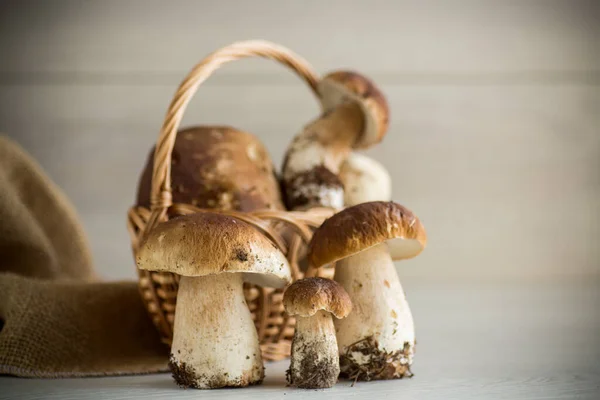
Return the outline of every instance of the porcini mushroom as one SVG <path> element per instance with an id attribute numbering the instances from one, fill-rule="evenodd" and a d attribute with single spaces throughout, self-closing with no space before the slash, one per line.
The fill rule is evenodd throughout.
<path id="1" fill-rule="evenodd" d="M 172 152 L 171 177 L 173 203 L 191 204 L 200 208 L 215 208 L 229 210 L 252 211 L 258 209 L 283 209 L 279 186 L 270 156 L 263 144 L 252 134 L 227 126 L 197 126 L 178 131 Z M 137 204 L 149 208 L 154 156 L 153 149 L 148 158 L 138 185 Z"/>
<path id="2" fill-rule="evenodd" d="M 343 186 L 338 176 L 340 165 L 346 158 L 352 149 L 366 148 L 380 141 L 386 133 L 388 125 L 388 105 L 383 95 L 369 79 L 357 73 L 345 71 L 337 71 L 327 75 L 317 85 L 324 114 L 310 123 L 295 137 L 286 154 L 282 171 L 284 198 L 288 209 L 305 209 L 318 206 L 338 209 L 343 207 Z"/>
<path id="3" fill-rule="evenodd" d="M 139 248 L 136 259 L 139 269 L 170 272 L 180 275 L 179 286 L 174 325 L 174 334 L 170 359 L 170 366 L 175 380 L 180 386 L 205 389 L 224 387 L 241 387 L 260 383 L 264 376 L 264 372 L 258 338 L 242 289 L 244 280 L 263 286 L 283 288 L 291 279 L 289 266 L 285 257 L 269 240 L 249 224 L 225 215 L 201 212 L 196 214 L 181 216 L 160 224 L 151 230 Z"/>
<path id="4" fill-rule="evenodd" d="M 172 152 L 171 171 L 172 203 L 190 204 L 205 209 L 237 210 L 246 212 L 261 209 L 284 210 L 280 188 L 271 158 L 265 146 L 255 135 L 229 126 L 219 126 L 204 125 L 186 128 L 178 131 Z M 150 194 L 154 161 L 154 148 L 149 155 L 139 181 L 137 195 L 137 206 L 150 208 Z M 268 311 L 268 307 L 256 307 L 269 290 L 246 282 L 243 288 L 257 326 L 264 320 L 262 313 Z M 272 338 L 267 336 L 259 337 L 263 341 L 263 351 L 268 348 L 264 343 Z M 277 224 L 272 230 L 280 232 L 287 226 Z M 168 298 L 171 306 L 175 299 Z M 170 328 L 167 335 L 172 335 Z M 279 295 L 284 294 L 282 289 Z"/>
<path id="5" fill-rule="evenodd" d="M 363 154 L 352 152 L 341 166 L 339 175 L 344 187 L 344 206 L 351 206 L 372 201 L 389 201 L 391 198 L 391 179 L 389 174 L 383 165 L 375 160 Z"/>
<path id="6" fill-rule="evenodd" d="M 316 231 L 309 246 L 308 261 L 315 268 L 336 262 L 334 279 L 346 289 L 353 303 L 354 310 L 349 317 L 335 322 L 340 356 L 341 376 L 361 380 L 390 379 L 411 376 L 411 367 L 415 341 L 413 318 L 392 260 L 408 259 L 417 256 L 426 246 L 426 234 L 423 225 L 413 213 L 401 205 L 391 202 L 369 202 L 350 207 L 336 214 L 324 222 Z"/>
<path id="7" fill-rule="evenodd" d="M 295 282 L 287 288 L 284 294 L 283 302 L 286 312 L 291 316 L 296 316 L 296 327 L 292 344 L 290 369 L 287 376 L 289 384 L 302 388 L 328 388 L 333 386 L 337 381 L 340 372 L 338 350 L 334 326 L 331 315 L 337 318 L 344 318 L 351 312 L 352 304 L 348 295 L 342 286 L 332 280 L 321 278 L 305 278 Z"/>

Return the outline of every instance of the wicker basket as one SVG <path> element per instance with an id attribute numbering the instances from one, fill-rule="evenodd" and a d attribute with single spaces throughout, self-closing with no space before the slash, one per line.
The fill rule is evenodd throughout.
<path id="1" fill-rule="evenodd" d="M 308 270 L 304 275 L 298 265 L 298 258 L 303 246 L 310 240 L 313 229 L 334 212 L 328 209 L 315 209 L 305 212 L 291 212 L 264 210 L 248 213 L 220 210 L 202 210 L 187 204 L 173 204 L 171 182 L 171 155 L 178 129 L 186 107 L 201 83 L 223 64 L 235 60 L 252 56 L 258 56 L 275 60 L 285 65 L 301 76 L 316 95 L 316 85 L 319 78 L 305 60 L 283 47 L 264 41 L 246 41 L 232 44 L 211 54 L 193 68 L 180 85 L 171 102 L 158 138 L 154 158 L 151 193 L 151 208 L 133 207 L 129 210 L 127 222 L 134 255 L 143 236 L 159 223 L 175 216 L 204 211 L 224 213 L 248 222 L 257 228 L 285 253 L 291 265 L 294 280 L 310 275 L 317 275 L 316 271 Z M 271 361 L 280 360 L 289 356 L 295 321 L 285 314 L 282 303 L 283 291 L 245 284 L 245 296 L 256 326 L 264 359 Z M 171 345 L 179 276 L 169 273 L 138 270 L 140 291 L 149 313 L 165 344 Z M 294 234 L 286 235 L 287 241 L 282 238 L 283 227 Z"/>

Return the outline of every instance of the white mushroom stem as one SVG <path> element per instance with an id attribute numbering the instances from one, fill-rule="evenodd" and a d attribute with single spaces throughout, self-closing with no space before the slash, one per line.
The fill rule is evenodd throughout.
<path id="1" fill-rule="evenodd" d="M 344 186 L 344 200 L 345 206 L 351 206 L 362 203 L 374 201 L 390 201 L 392 189 L 391 178 L 387 170 L 382 164 L 371 158 L 362 154 L 353 152 L 347 158 L 340 168 L 339 176 Z"/>
<path id="2" fill-rule="evenodd" d="M 347 318 L 335 321 L 338 343 L 340 354 L 346 354 L 348 347 L 360 341 L 371 337 L 378 345 L 379 350 L 387 352 L 405 351 L 405 343 L 409 344 L 407 358 L 400 363 L 411 365 L 415 338 L 413 318 L 407 302 L 391 257 L 386 244 L 381 244 L 337 262 L 334 280 L 341 284 L 350 296 L 353 304 L 353 310 Z M 369 356 L 356 351 L 352 356 L 358 365 L 368 363 Z"/>
<path id="3" fill-rule="evenodd" d="M 364 118 L 360 105 L 354 102 L 346 102 L 323 114 L 321 117 L 304 127 L 303 131 L 294 139 L 287 153 L 283 169 L 283 175 L 288 205 L 294 209 L 303 209 L 318 206 L 338 208 L 343 207 L 343 187 L 337 176 L 341 164 L 350 152 L 353 146 L 362 133 L 364 126 Z"/>
<path id="4" fill-rule="evenodd" d="M 291 384 L 303 388 L 325 388 L 332 387 L 337 381 L 340 372 L 338 350 L 334 325 L 331 314 L 322 310 L 309 317 L 296 317 L 296 329 L 292 344 L 291 361 L 289 373 L 289 380 Z"/>
<path id="5" fill-rule="evenodd" d="M 182 386 L 206 389 L 230 386 L 246 386 L 261 382 L 264 376 L 264 371 L 257 333 L 244 297 L 242 275 L 233 272 L 200 277 L 188 277 L 184 276 L 180 277 L 174 326 L 174 333 L 170 364 L 175 380 Z"/>

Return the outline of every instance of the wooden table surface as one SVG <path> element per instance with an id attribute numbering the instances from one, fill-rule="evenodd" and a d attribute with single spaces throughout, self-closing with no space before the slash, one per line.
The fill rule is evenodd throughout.
<path id="1" fill-rule="evenodd" d="M 308 391 L 286 387 L 284 372 L 288 365 L 287 361 L 268 364 L 263 385 L 246 389 L 203 391 L 183 390 L 176 387 L 168 374 L 121 377 L 51 380 L 29 380 L 6 377 L 0 378 L 0 399 L 72 399 L 95 398 L 121 399 L 196 398 L 276 398 L 291 399 L 310 395 L 312 399 L 346 397 L 369 398 L 434 399 L 600 399 L 600 281 L 506 282 L 500 283 L 452 282 L 429 282 L 405 280 L 406 291 L 414 313 L 417 326 L 418 344 L 414 367 L 415 378 L 395 381 L 361 382 L 352 387 L 351 382 L 341 381 L 331 390 Z"/>

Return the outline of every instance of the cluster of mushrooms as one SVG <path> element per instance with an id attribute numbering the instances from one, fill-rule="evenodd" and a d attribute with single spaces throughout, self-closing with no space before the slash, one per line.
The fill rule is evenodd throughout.
<path id="1" fill-rule="evenodd" d="M 320 81 L 319 90 L 323 111 L 321 116 L 307 125 L 288 148 L 280 178 L 265 148 L 253 135 L 225 126 L 197 127 L 179 131 L 173 149 L 171 170 L 174 202 L 192 204 L 204 211 L 176 217 L 158 225 L 146 235 L 135 257 L 139 269 L 171 272 L 180 276 L 169 365 L 175 380 L 180 386 L 204 389 L 247 386 L 261 383 L 265 375 L 257 331 L 243 293 L 243 282 L 274 288 L 285 288 L 283 303 L 287 314 L 297 319 L 287 379 L 291 385 L 303 388 L 331 388 L 340 377 L 355 380 L 395 379 L 410 376 L 415 342 L 413 318 L 392 261 L 416 257 L 426 245 L 425 231 L 419 219 L 405 207 L 391 201 L 391 180 L 384 167 L 374 160 L 352 151 L 366 148 L 381 141 L 388 127 L 388 108 L 385 98 L 369 79 L 352 72 L 333 72 Z M 329 207 L 336 212 L 315 231 L 304 257 L 305 263 L 315 269 L 333 271 L 332 279 L 318 277 L 304 278 L 291 283 L 290 267 L 285 256 L 264 234 L 245 222 L 209 209 L 248 211 L 266 209 L 303 211 L 314 207 Z M 138 188 L 137 205 L 149 206 L 152 164 L 150 156 Z"/>

